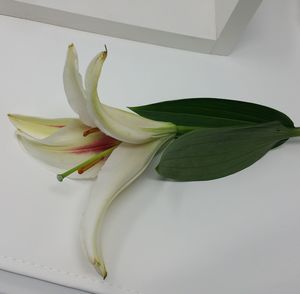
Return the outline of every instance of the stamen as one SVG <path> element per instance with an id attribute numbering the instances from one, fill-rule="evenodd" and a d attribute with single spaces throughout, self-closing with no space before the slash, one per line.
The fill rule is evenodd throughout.
<path id="1" fill-rule="evenodd" d="M 80 173 L 82 173 L 96 164 L 104 158 L 110 155 L 112 152 L 117 146 L 114 146 L 110 148 L 93 156 L 87 160 L 70 169 L 63 173 L 57 175 L 57 180 L 61 182 L 65 179 L 64 178 L 75 172 L 81 170 L 79 171 L 84 170 Z"/>
<path id="2" fill-rule="evenodd" d="M 84 137 L 88 136 L 88 135 L 93 133 L 101 131 L 96 127 L 93 128 L 91 128 L 84 131 L 83 134 Z"/>
<path id="3" fill-rule="evenodd" d="M 98 159 L 93 162 L 89 164 L 88 164 L 85 166 L 79 169 L 78 170 L 78 174 L 82 174 L 83 173 L 89 169 L 91 168 L 102 160 L 103 159 Z"/>

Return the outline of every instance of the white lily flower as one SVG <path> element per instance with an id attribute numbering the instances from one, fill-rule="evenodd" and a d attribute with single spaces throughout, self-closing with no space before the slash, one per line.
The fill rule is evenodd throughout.
<path id="1" fill-rule="evenodd" d="M 72 171 L 78 171 L 81 177 L 72 175 L 73 178 L 84 179 L 95 178 L 99 170 L 104 163 L 107 157 L 120 142 L 106 135 L 100 131 L 94 132 L 86 136 L 82 135 L 91 132 L 91 128 L 83 124 L 77 119 L 68 118 L 58 119 L 46 119 L 35 117 L 20 115 L 9 114 L 9 119 L 17 129 L 17 137 L 19 141 L 30 155 L 52 167 L 56 171 L 69 170 L 63 177 L 70 175 Z M 103 158 L 100 154 L 105 155 Z"/>
<path id="2" fill-rule="evenodd" d="M 167 122 L 161 122 L 150 120 L 129 112 L 106 105 L 100 102 L 97 91 L 98 81 L 107 54 L 107 50 L 100 53 L 93 59 L 88 67 L 85 78 L 85 90 L 82 83 L 82 79 L 78 69 L 78 60 L 76 50 L 73 44 L 69 46 L 63 76 L 65 92 L 69 103 L 72 108 L 78 115 L 80 119 L 44 119 L 10 114 L 9 118 L 18 130 L 17 134 L 20 141 L 31 155 L 54 167 L 68 169 L 66 172 L 58 175 L 59 181 L 75 172 L 91 177 L 96 176 L 101 167 L 100 172 L 94 186 L 85 212 L 82 219 L 81 238 L 86 252 L 91 262 L 104 279 L 107 274 L 101 248 L 95 243 L 105 214 L 111 203 L 120 193 L 124 189 L 142 173 L 160 148 L 175 136 L 177 128 L 174 124 Z"/>
<path id="3" fill-rule="evenodd" d="M 177 130 L 175 125 L 171 123 L 155 121 L 144 118 L 136 114 L 132 113 L 106 105 L 101 102 L 98 96 L 97 91 L 98 82 L 101 72 L 103 64 L 107 56 L 107 51 L 103 51 L 96 56 L 91 62 L 88 67 L 85 78 L 85 82 L 87 97 L 87 102 L 88 110 L 96 125 L 100 129 L 108 135 L 113 137 L 121 141 L 135 144 L 139 144 L 151 141 L 156 138 L 163 137 L 171 133 L 176 133 Z"/>

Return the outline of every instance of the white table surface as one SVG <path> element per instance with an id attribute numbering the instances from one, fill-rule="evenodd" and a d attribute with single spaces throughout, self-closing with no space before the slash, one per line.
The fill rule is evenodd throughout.
<path id="1" fill-rule="evenodd" d="M 110 67 L 106 66 L 105 87 L 102 94 L 108 97 L 126 97 L 117 106 L 138 105 L 140 95 L 153 97 L 152 102 L 177 97 L 225 97 L 235 99 L 243 98 L 260 103 L 260 97 L 264 97 L 264 102 L 287 113 L 294 121 L 296 125 L 300 125 L 300 109 L 291 107 L 288 103 L 300 100 L 300 5 L 298 0 L 264 0 L 242 37 L 232 55 L 228 57 L 211 56 L 176 50 L 105 37 L 81 32 L 0 16 L 0 66 L 0 77 L 3 84 L 0 91 L 1 99 L 8 99 L 9 95 L 21 93 L 13 89 L 11 80 L 16 78 L 18 83 L 16 87 L 24 87 L 24 96 L 29 95 L 39 96 L 41 92 L 35 91 L 35 83 L 51 89 L 51 83 L 61 83 L 61 76 L 47 83 L 47 78 L 39 75 L 29 66 L 37 57 L 40 63 L 43 59 L 36 49 L 39 45 L 43 51 L 48 47 L 53 49 L 53 54 L 58 50 L 65 50 L 67 43 L 76 42 L 79 51 L 88 51 L 91 57 L 106 43 L 110 50 L 112 58 L 108 61 L 115 72 L 111 72 Z M 300 290 L 300 276 L 299 255 L 294 255 L 300 247 L 300 226 L 296 226 L 278 235 L 278 241 L 285 239 L 281 245 L 286 246 L 284 252 L 274 260 L 274 271 L 268 274 L 270 286 L 256 284 L 256 288 L 244 288 L 243 293 L 269 294 L 298 294 Z M 79 291 L 65 288 L 19 276 L 19 278 L 0 270 L 0 293 L 85 293 Z M 54 111 L 50 103 L 45 109 L 43 98 L 35 106 L 35 111 L 45 116 Z M 299 214 L 300 200 L 294 199 L 294 208 L 290 207 L 290 215 L 296 220 Z M 300 151 L 289 165 L 292 170 L 300 172 Z M 18 70 L 18 60 L 21 56 L 28 60 L 27 76 L 23 69 Z M 15 106 L 14 112 L 30 113 L 32 106 L 23 104 Z M 247 278 L 241 272 L 235 293 L 242 293 L 239 289 L 243 289 L 243 278 Z M 49 72 L 53 75 L 61 65 L 44 63 L 49 67 Z M 296 150 L 294 144 L 290 144 L 285 151 L 277 151 L 282 155 Z M 271 282 L 286 274 L 286 284 L 283 279 L 277 284 Z M 266 238 L 266 243 L 272 250 L 273 238 Z M 59 94 L 46 92 L 45 96 L 49 98 Z M 260 258 L 254 252 L 253 263 Z M 206 293 L 217 293 L 217 291 L 206 289 Z M 58 115 L 66 115 L 64 108 Z M 286 194 L 287 202 L 293 200 Z M 223 293 L 234 293 L 226 290 L 226 285 Z M 257 171 L 264 169 L 262 164 Z M 263 248 L 265 255 L 269 251 Z M 253 274 L 250 269 L 246 274 Z M 115 78 L 108 79 L 109 74 Z M 276 160 L 276 155 L 271 159 Z M 294 192 L 299 194 L 299 190 Z"/>
<path id="2" fill-rule="evenodd" d="M 89 293 L 82 291 L 65 287 L 51 283 L 47 283 L 47 282 L 25 276 L 20 275 L 5 271 L 0 270 L 0 293 L 3 294 L 42 294 L 40 293 L 47 294 L 57 293 L 62 294 L 84 294 Z"/>

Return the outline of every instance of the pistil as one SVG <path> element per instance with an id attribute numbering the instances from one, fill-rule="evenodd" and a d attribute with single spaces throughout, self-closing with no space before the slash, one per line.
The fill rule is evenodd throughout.
<path id="1" fill-rule="evenodd" d="M 111 154 L 112 152 L 117 146 L 114 146 L 110 148 L 93 156 L 87 160 L 70 169 L 63 173 L 57 175 L 57 180 L 61 182 L 62 182 L 64 178 L 68 176 L 77 171 L 81 174 L 92 167 L 103 159 Z"/>

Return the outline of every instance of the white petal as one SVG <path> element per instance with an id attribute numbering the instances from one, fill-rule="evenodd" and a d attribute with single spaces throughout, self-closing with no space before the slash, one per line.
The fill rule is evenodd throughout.
<path id="1" fill-rule="evenodd" d="M 99 131 L 91 134 L 87 136 L 83 136 L 84 131 L 88 130 L 90 128 L 83 124 L 78 120 L 74 120 L 69 123 L 64 127 L 56 129 L 56 132 L 54 132 L 49 136 L 39 139 L 35 137 L 31 136 L 24 132 L 19 129 L 17 133 L 22 136 L 26 136 L 27 139 L 40 143 L 44 145 L 50 145 L 54 147 L 65 149 L 77 148 L 78 149 L 85 146 L 98 143 L 101 144 L 101 141 L 103 141 L 102 145 L 106 145 L 113 144 L 117 142 L 116 140 L 107 136 L 99 130 Z"/>
<path id="2" fill-rule="evenodd" d="M 60 171 L 64 171 L 69 169 L 85 161 L 90 158 L 93 154 L 88 153 L 78 154 L 62 151 L 58 151 L 52 146 L 46 146 L 32 141 L 23 136 L 17 136 L 20 142 L 28 153 L 35 158 L 49 166 L 53 168 L 56 172 Z M 103 164 L 103 163 L 99 163 L 89 170 L 88 173 L 84 173 L 77 178 L 92 178 L 96 177 L 99 170 Z"/>
<path id="3" fill-rule="evenodd" d="M 62 150 L 58 151 L 55 147 L 51 146 L 43 145 L 39 143 L 33 141 L 23 136 L 18 135 L 19 141 L 28 153 L 35 158 L 40 161 L 51 167 L 55 172 L 64 171 L 69 169 L 85 161 L 90 158 L 94 154 L 86 153 L 78 154 L 67 152 Z M 96 177 L 100 169 L 104 162 L 100 162 L 88 171 L 82 174 L 77 177 L 83 179 L 92 178 Z"/>
<path id="4" fill-rule="evenodd" d="M 85 78 L 85 84 L 88 103 L 87 103 L 90 116 L 94 118 L 94 123 L 105 133 L 121 141 L 135 144 L 139 144 L 151 141 L 154 138 L 162 137 L 171 133 L 176 133 L 176 127 L 174 124 L 166 122 L 160 122 L 147 119 L 132 113 L 108 106 L 100 102 L 97 92 L 98 81 L 101 73 L 102 67 L 107 55 L 106 50 L 97 55 L 91 62 L 88 67 Z"/>
<path id="5" fill-rule="evenodd" d="M 97 246 L 96 242 L 102 222 L 106 212 L 114 198 L 143 172 L 150 162 L 160 147 L 170 139 L 170 137 L 154 140 L 154 141 L 139 145 L 134 145 L 126 143 L 121 143 L 113 152 L 110 156 L 99 174 L 95 184 L 92 189 L 90 199 L 86 210 L 83 216 L 81 230 L 81 238 L 87 254 L 91 262 L 103 278 L 107 277 L 101 249 Z"/>
<path id="6" fill-rule="evenodd" d="M 79 115 L 80 120 L 84 123 L 89 126 L 95 126 L 94 122 L 90 117 L 87 110 L 86 101 L 86 95 L 83 86 L 82 78 L 79 72 L 78 63 L 78 59 L 76 50 L 74 45 L 72 43 L 68 48 L 67 56 L 65 65 L 64 70 L 63 77 L 65 93 L 67 97 L 69 104 L 74 111 Z"/>
<path id="7" fill-rule="evenodd" d="M 94 155 L 109 148 L 119 143 L 115 140 L 108 137 L 103 133 L 99 132 L 91 134 L 86 137 L 83 136 L 83 132 L 87 127 L 78 120 L 60 129 L 55 133 L 43 139 L 36 139 L 21 131 L 17 131 L 18 139 L 28 153 L 35 158 L 43 162 L 52 167 L 57 171 L 65 171 L 85 161 Z M 78 177 L 79 178 L 88 178 L 95 177 L 97 174 L 104 161 L 102 161 Z"/>
<path id="8" fill-rule="evenodd" d="M 80 123 L 79 119 L 67 118 L 51 119 L 36 117 L 22 115 L 14 114 L 7 114 L 10 120 L 17 129 L 33 137 L 33 138 L 42 139 L 51 135 L 58 131 L 61 128 L 71 123 L 76 123 L 76 122 Z"/>

